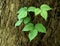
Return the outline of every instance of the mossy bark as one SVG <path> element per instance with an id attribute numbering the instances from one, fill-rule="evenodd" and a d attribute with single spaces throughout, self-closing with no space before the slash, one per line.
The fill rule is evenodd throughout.
<path id="1" fill-rule="evenodd" d="M 0 0 L 0 46 L 60 46 L 60 1 L 58 0 Z M 39 22 L 43 23 L 43 24 L 47 29 L 47 33 L 46 34 L 40 33 L 38 35 L 32 42 L 29 41 L 27 31 L 26 33 L 21 31 L 23 29 L 24 25 L 23 22 L 21 26 L 17 27 L 15 27 L 15 23 L 17 20 L 17 12 L 21 6 L 22 7 L 27 6 L 27 7 L 31 6 L 40 7 L 41 4 L 45 4 L 43 3 L 50 5 L 48 6 L 52 7 L 52 10 L 50 11 L 48 11 L 48 16 L 49 14 L 47 21 L 43 20 L 44 19 L 40 16 L 38 17 L 37 15 L 37 19 L 34 20 L 34 24 L 35 22 Z M 32 15 L 33 17 L 33 14 Z"/>

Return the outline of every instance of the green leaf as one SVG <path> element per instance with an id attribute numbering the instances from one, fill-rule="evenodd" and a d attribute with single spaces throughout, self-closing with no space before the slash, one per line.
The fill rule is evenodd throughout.
<path id="1" fill-rule="evenodd" d="M 27 7 L 23 7 L 22 9 L 21 7 L 17 13 L 19 13 L 23 10 L 27 10 Z"/>
<path id="2" fill-rule="evenodd" d="M 21 24 L 23 20 L 21 20 L 23 19 L 19 20 L 15 23 L 15 27 L 16 26 L 22 25 Z"/>
<path id="3" fill-rule="evenodd" d="M 30 23 L 26 25 L 25 26 L 22 31 L 29 31 L 34 29 L 34 25 L 31 23 Z"/>
<path id="4" fill-rule="evenodd" d="M 47 20 L 48 15 L 47 11 L 42 10 L 41 12 L 41 16 L 46 20 Z"/>
<path id="5" fill-rule="evenodd" d="M 46 5 L 48 4 L 43 4 L 42 6 L 41 4 L 41 8 L 40 6 L 41 10 L 45 10 L 46 11 L 51 10 L 50 6 Z"/>
<path id="6" fill-rule="evenodd" d="M 19 20 L 26 17 L 27 15 L 27 8 L 25 7 L 23 8 L 22 8 L 18 11 L 19 15 L 18 13 L 18 18 Z"/>
<path id="7" fill-rule="evenodd" d="M 28 36 L 30 41 L 31 41 L 38 35 L 38 31 L 35 29 L 30 31 Z"/>
<path id="8" fill-rule="evenodd" d="M 26 24 L 30 22 L 30 18 L 29 17 L 25 17 L 27 18 L 24 18 L 24 24 Z"/>
<path id="9" fill-rule="evenodd" d="M 41 23 L 37 23 L 35 26 L 35 29 L 39 31 L 37 32 L 46 33 L 46 29 Z"/>
<path id="10" fill-rule="evenodd" d="M 37 15 L 41 13 L 41 10 L 38 8 L 36 8 L 35 11 L 35 15 Z"/>
<path id="11" fill-rule="evenodd" d="M 29 7 L 28 10 L 28 12 L 35 12 L 35 9 L 37 8 L 33 7 Z"/>

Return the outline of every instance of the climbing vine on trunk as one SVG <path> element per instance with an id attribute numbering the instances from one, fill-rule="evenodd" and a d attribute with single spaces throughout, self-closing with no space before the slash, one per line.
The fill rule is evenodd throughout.
<path id="1" fill-rule="evenodd" d="M 30 8 L 24 7 L 20 8 L 18 12 L 17 11 L 18 15 L 18 17 L 17 15 L 18 20 L 15 24 L 15 26 L 20 26 L 23 21 L 25 25 L 25 26 L 22 31 L 29 31 L 28 37 L 31 42 L 38 34 L 38 32 L 45 33 L 46 33 L 46 28 L 43 26 L 44 25 L 40 23 L 34 24 L 31 22 L 31 18 L 30 18 L 28 13 L 30 12 L 34 12 L 35 13 L 35 17 L 39 15 L 41 15 L 44 20 L 47 20 L 48 15 L 47 11 L 52 9 L 46 4 L 43 4 L 39 7 L 41 8 L 32 7 L 34 6 L 28 7 Z"/>

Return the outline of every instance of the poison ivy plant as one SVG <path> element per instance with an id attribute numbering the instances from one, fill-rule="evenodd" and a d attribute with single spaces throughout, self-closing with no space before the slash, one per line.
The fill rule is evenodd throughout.
<path id="1" fill-rule="evenodd" d="M 15 27 L 21 25 L 21 24 L 23 21 L 23 19 L 20 20 L 19 20 L 15 23 Z"/>
<path id="2" fill-rule="evenodd" d="M 50 6 L 46 5 L 48 4 L 44 4 L 40 6 L 41 11 L 42 10 L 46 10 L 45 11 L 51 10 Z"/>
<path id="3" fill-rule="evenodd" d="M 29 35 L 28 36 L 30 40 L 30 41 L 34 39 L 38 34 L 38 32 L 45 33 L 46 33 L 46 28 L 40 23 L 38 23 L 35 25 L 31 23 L 28 24 L 24 27 L 22 31 L 29 31 Z"/>
<path id="4" fill-rule="evenodd" d="M 19 20 L 23 18 L 27 17 L 27 7 L 23 7 L 25 8 L 22 8 L 18 11 L 19 15 L 18 13 L 18 18 Z"/>
<path id="5" fill-rule="evenodd" d="M 21 25 L 21 24 L 23 21 L 26 16 L 27 18 L 27 7 L 22 7 L 24 8 L 19 9 L 18 13 L 17 11 L 18 15 L 18 20 L 15 24 L 15 26 L 17 26 Z M 25 21 L 24 20 L 24 22 L 25 22 Z"/>
<path id="6" fill-rule="evenodd" d="M 35 10 L 35 16 L 36 16 L 41 13 L 41 9 L 37 8 Z"/>
<path id="7" fill-rule="evenodd" d="M 31 7 L 28 8 L 28 12 L 35 12 L 35 10 L 36 8 L 31 6 Z"/>
<path id="8" fill-rule="evenodd" d="M 40 13 L 42 17 L 46 20 L 47 20 L 48 15 L 47 11 L 52 9 L 48 6 L 49 5 L 44 4 L 42 6 L 41 4 L 40 10 L 41 8 L 41 13 Z"/>
<path id="9" fill-rule="evenodd" d="M 26 17 L 25 19 L 24 17 L 24 24 L 28 24 L 30 21 L 30 17 Z"/>
<path id="10" fill-rule="evenodd" d="M 35 29 L 34 29 L 30 31 L 28 36 L 31 42 L 38 34 L 38 31 Z"/>
<path id="11" fill-rule="evenodd" d="M 43 11 L 41 11 L 41 16 L 46 20 L 47 20 L 48 14 L 45 10 Z"/>
<path id="12" fill-rule="evenodd" d="M 15 26 L 20 26 L 23 21 L 25 25 L 23 29 L 21 30 L 23 31 L 27 31 L 25 32 L 29 31 L 28 37 L 31 42 L 38 34 L 38 32 L 45 33 L 46 33 L 46 29 L 43 25 L 43 24 L 40 23 L 34 24 L 30 21 L 32 21 L 28 14 L 28 12 L 34 12 L 36 17 L 37 16 L 40 14 L 41 15 L 43 19 L 47 20 L 48 14 L 48 10 L 52 10 L 51 9 L 47 4 L 43 4 L 39 7 L 41 8 L 37 8 L 32 6 L 28 8 L 26 7 L 20 8 L 18 12 L 17 11 L 18 15 L 18 17 L 17 15 L 18 20 L 15 24 Z"/>
<path id="13" fill-rule="evenodd" d="M 35 29 L 39 32 L 44 33 L 46 33 L 46 28 L 42 25 L 44 24 L 38 23 L 35 25 Z"/>
<path id="14" fill-rule="evenodd" d="M 28 24 L 24 27 L 22 31 L 29 31 L 34 29 L 34 25 L 31 23 Z"/>

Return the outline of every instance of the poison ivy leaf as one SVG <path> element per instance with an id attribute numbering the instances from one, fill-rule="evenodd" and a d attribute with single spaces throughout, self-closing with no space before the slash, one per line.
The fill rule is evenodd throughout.
<path id="1" fill-rule="evenodd" d="M 41 10 L 38 8 L 36 8 L 35 11 L 35 15 L 37 15 L 41 13 Z"/>
<path id="2" fill-rule="evenodd" d="M 35 26 L 35 29 L 39 31 L 37 32 L 46 33 L 46 29 L 41 23 L 37 23 Z"/>
<path id="3" fill-rule="evenodd" d="M 30 31 L 28 36 L 30 41 L 31 41 L 38 35 L 38 31 L 35 29 Z"/>
<path id="4" fill-rule="evenodd" d="M 21 24 L 23 20 L 23 19 L 19 20 L 15 23 L 15 27 L 16 26 L 22 25 Z"/>
<path id="5" fill-rule="evenodd" d="M 27 8 L 25 7 L 23 8 L 22 8 L 18 11 L 19 15 L 18 13 L 18 18 L 19 20 L 26 17 L 27 15 Z"/>
<path id="6" fill-rule="evenodd" d="M 29 7 L 28 10 L 30 12 L 35 12 L 35 9 L 37 8 L 33 7 Z"/>
<path id="7" fill-rule="evenodd" d="M 19 13 L 24 10 L 27 10 L 27 7 L 23 7 L 22 9 L 21 7 L 17 13 Z"/>
<path id="8" fill-rule="evenodd" d="M 30 18 L 29 17 L 25 17 L 27 18 L 24 18 L 24 23 L 26 24 L 30 22 Z"/>
<path id="9" fill-rule="evenodd" d="M 30 23 L 26 25 L 25 26 L 22 31 L 29 31 L 34 29 L 34 25 L 31 23 Z"/>
<path id="10" fill-rule="evenodd" d="M 41 15 L 46 21 L 48 16 L 48 15 L 47 11 L 43 10 L 41 11 Z"/>
<path id="11" fill-rule="evenodd" d="M 40 5 L 42 6 L 40 7 L 42 11 L 43 10 L 47 11 L 52 9 L 46 4 L 42 4 L 44 5 Z"/>

